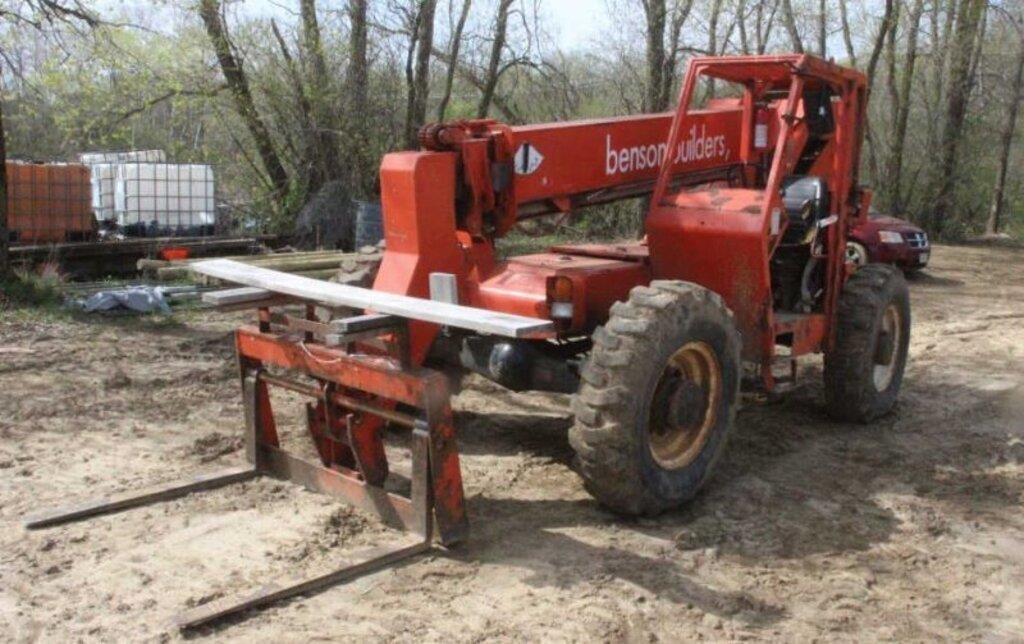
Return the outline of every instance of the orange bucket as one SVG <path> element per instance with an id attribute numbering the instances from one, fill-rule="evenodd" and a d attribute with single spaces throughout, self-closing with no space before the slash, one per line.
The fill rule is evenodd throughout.
<path id="1" fill-rule="evenodd" d="M 190 258 L 190 249 L 183 247 L 168 247 L 160 250 L 158 254 L 160 259 L 168 261 L 183 260 Z"/>

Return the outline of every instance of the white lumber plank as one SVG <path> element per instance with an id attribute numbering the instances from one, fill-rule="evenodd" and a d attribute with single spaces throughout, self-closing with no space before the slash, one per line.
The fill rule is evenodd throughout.
<path id="1" fill-rule="evenodd" d="M 273 292 L 261 288 L 251 287 L 242 287 L 202 293 L 202 302 L 218 306 L 243 303 L 254 301 L 264 300 L 272 296 Z"/>
<path id="2" fill-rule="evenodd" d="M 195 272 L 229 282 L 262 289 L 333 306 L 344 306 L 375 311 L 412 319 L 484 333 L 517 338 L 546 336 L 555 330 L 551 321 L 401 295 L 313 279 L 224 259 L 214 259 L 192 263 L 190 268 Z"/>

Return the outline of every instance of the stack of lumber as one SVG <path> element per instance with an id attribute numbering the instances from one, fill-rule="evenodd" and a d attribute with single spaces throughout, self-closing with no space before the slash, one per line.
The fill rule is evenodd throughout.
<path id="1" fill-rule="evenodd" d="M 380 261 L 381 254 L 378 248 L 368 247 L 355 252 L 332 251 L 287 252 L 228 257 L 224 258 L 252 266 L 324 280 L 335 278 L 341 273 L 360 278 L 372 275 Z M 136 265 L 142 274 L 160 281 L 169 281 L 189 279 L 205 285 L 214 285 L 220 283 L 214 278 L 193 273 L 190 267 L 203 259 L 173 260 L 140 259 Z"/>

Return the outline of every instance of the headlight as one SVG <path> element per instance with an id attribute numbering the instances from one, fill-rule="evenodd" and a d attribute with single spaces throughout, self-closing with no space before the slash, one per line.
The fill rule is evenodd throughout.
<path id="1" fill-rule="evenodd" d="M 879 238 L 882 243 L 889 244 L 898 244 L 903 243 L 903 238 L 900 233 L 893 231 L 884 231 L 879 231 Z"/>

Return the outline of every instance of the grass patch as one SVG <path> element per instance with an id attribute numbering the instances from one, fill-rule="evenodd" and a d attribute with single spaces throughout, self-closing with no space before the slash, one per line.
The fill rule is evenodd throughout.
<path id="1" fill-rule="evenodd" d="M 530 236 L 514 232 L 503 238 L 496 240 L 496 250 L 498 257 L 504 259 L 509 257 L 544 252 L 552 246 L 576 241 L 572 236 L 550 234 L 546 235 Z"/>
<path id="2" fill-rule="evenodd" d="M 0 279 L 0 310 L 4 310 L 16 308 L 34 308 L 57 309 L 63 302 L 63 296 L 59 276 L 48 274 L 15 273 Z"/>

